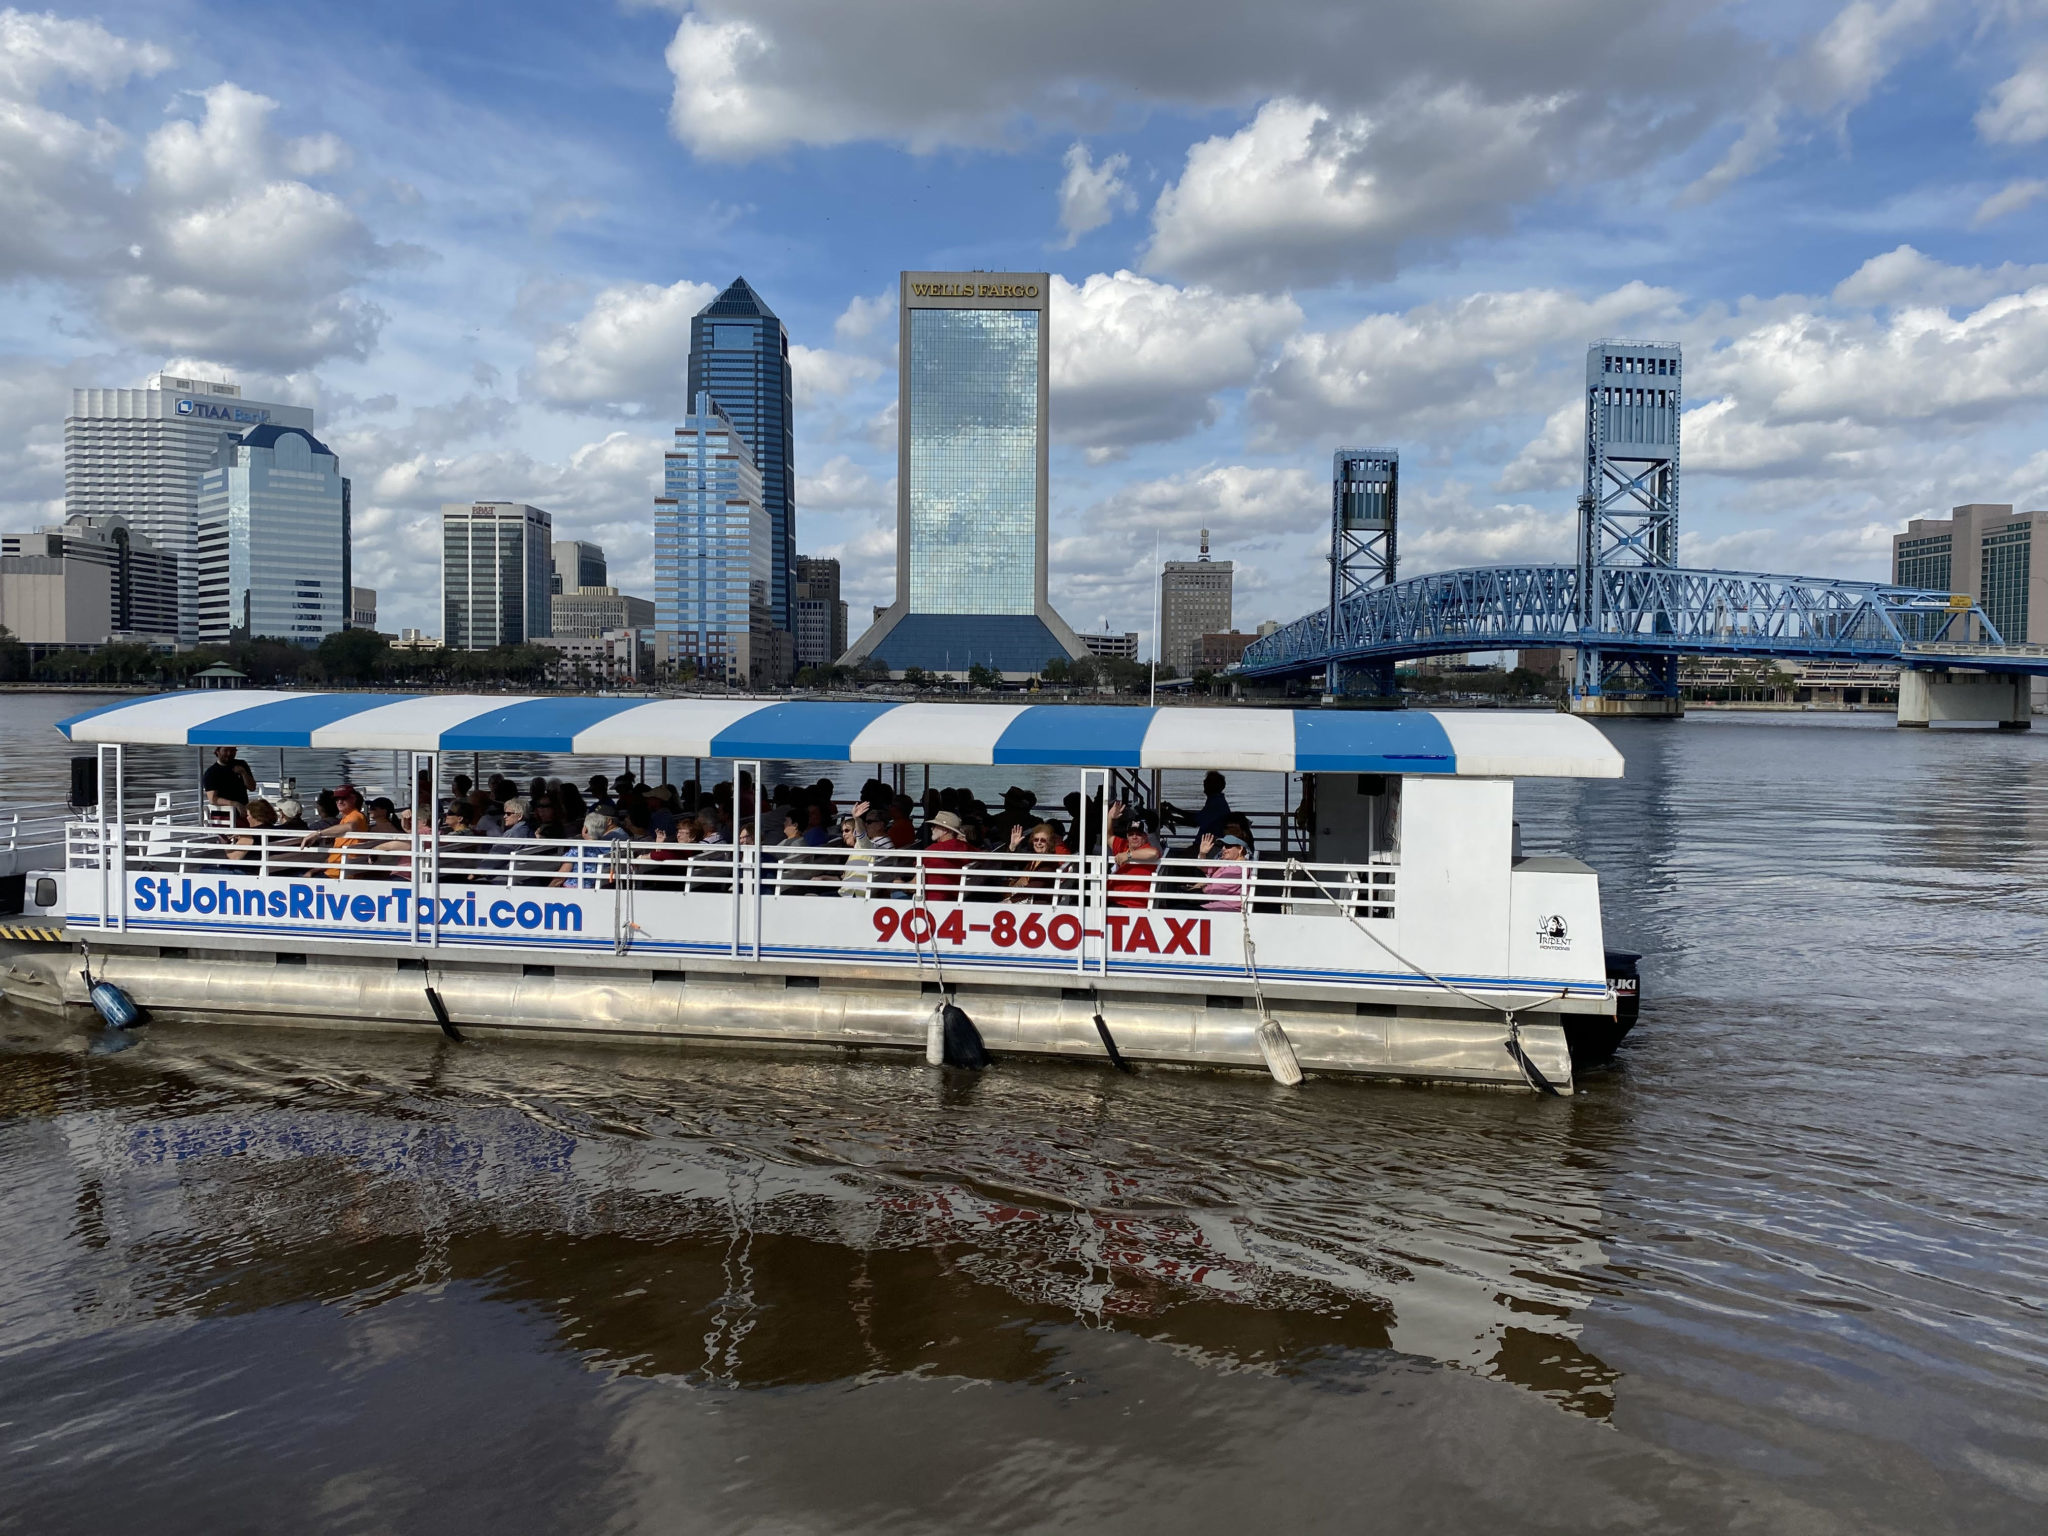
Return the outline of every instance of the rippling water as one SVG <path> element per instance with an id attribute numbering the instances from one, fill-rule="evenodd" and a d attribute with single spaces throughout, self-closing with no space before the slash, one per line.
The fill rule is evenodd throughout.
<path id="1" fill-rule="evenodd" d="M 1313 1081 L 1291 1094 L 1252 1077 L 1005 1063 L 978 1079 L 949 1079 L 893 1057 L 622 1049 L 217 1027 L 146 1030 L 132 1043 L 0 1007 L 0 1530 L 695 1530 L 1230 1529 L 2032 1531 L 2048 1528 L 2048 1043 L 2048 735 L 1897 732 L 1886 717 L 1708 716 L 1611 728 L 1630 765 L 1622 783 L 1523 785 L 1519 804 L 1530 851 L 1573 850 L 1604 871 L 1610 939 L 1645 951 L 1645 1020 L 1619 1062 L 1566 1102 Z M 62 760 L 42 724 L 72 705 L 8 699 L 0 759 L 10 790 Z"/>

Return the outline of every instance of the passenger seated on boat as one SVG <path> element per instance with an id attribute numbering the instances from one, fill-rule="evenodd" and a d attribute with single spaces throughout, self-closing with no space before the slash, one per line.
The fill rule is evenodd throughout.
<path id="1" fill-rule="evenodd" d="M 368 820 L 363 811 L 359 792 L 351 785 L 344 785 L 320 797 L 323 808 L 330 800 L 336 808 L 336 820 L 325 828 L 309 832 L 299 840 L 300 847 L 318 843 L 331 843 L 333 850 L 329 855 L 326 875 L 330 878 L 341 877 L 349 863 L 348 852 L 368 829 Z"/>
<path id="2" fill-rule="evenodd" d="M 556 876 L 549 884 L 556 887 L 593 889 L 608 886 L 612 855 L 608 844 L 621 838 L 611 814 L 600 810 L 587 811 L 583 824 L 581 840 L 565 851 L 567 855 L 557 867 Z"/>
<path id="3" fill-rule="evenodd" d="M 515 794 L 504 802 L 502 813 L 503 825 L 495 840 L 503 855 L 486 861 L 493 883 L 519 884 L 518 875 L 530 866 L 532 861 L 519 857 L 532 851 L 521 846 L 535 840 L 535 830 L 530 822 L 527 802 Z"/>
<path id="4" fill-rule="evenodd" d="M 892 811 L 888 831 L 892 846 L 901 849 L 912 848 L 916 842 L 916 830 L 911 817 L 916 803 L 907 795 L 897 795 L 878 802 Z"/>
<path id="5" fill-rule="evenodd" d="M 500 837 L 503 832 L 502 807 L 484 788 L 478 788 L 471 791 L 467 803 L 470 821 L 477 835 L 492 838 Z"/>
<path id="6" fill-rule="evenodd" d="M 279 819 L 277 824 L 280 831 L 305 831 L 310 829 L 304 818 L 302 805 L 297 799 L 285 798 L 278 802 L 276 808 Z"/>
<path id="7" fill-rule="evenodd" d="M 1159 847 L 1152 841 L 1141 817 L 1132 814 L 1123 801 L 1109 805 L 1109 852 L 1113 870 L 1106 883 L 1112 906 L 1141 908 L 1149 905 L 1153 883 L 1161 855 Z"/>
<path id="8" fill-rule="evenodd" d="M 959 901 L 963 872 L 969 865 L 970 848 L 961 835 L 963 828 L 959 817 L 953 812 L 941 809 L 933 814 L 927 824 L 927 831 L 932 834 L 924 855 L 925 873 L 924 883 L 927 900 L 951 903 Z"/>
<path id="9" fill-rule="evenodd" d="M 1009 894 L 1004 897 L 1005 904 L 1051 904 L 1056 882 L 1056 874 L 1067 851 L 1060 842 L 1058 830 L 1049 822 L 1041 822 L 1026 833 L 1022 827 L 1012 828 L 1009 848 L 1012 853 L 1027 852 L 1033 856 L 1021 866 L 1009 865 L 1014 872 L 1007 880 Z"/>
<path id="10" fill-rule="evenodd" d="M 237 803 L 230 802 L 218 808 L 217 813 L 223 820 L 218 824 L 224 829 L 207 841 L 224 846 L 223 858 L 230 862 L 253 861 L 257 858 L 257 838 L 252 834 L 250 819 L 245 809 Z M 232 862 L 226 868 L 234 867 Z"/>
<path id="11" fill-rule="evenodd" d="M 1205 911 L 1240 911 L 1245 898 L 1247 867 L 1244 862 L 1249 849 L 1243 839 L 1229 833 L 1219 838 L 1213 834 L 1203 833 L 1199 844 L 1200 858 L 1215 861 L 1206 865 L 1201 892 L 1205 899 L 1200 903 Z"/>
<path id="12" fill-rule="evenodd" d="M 842 832 L 842 838 L 849 849 L 842 871 L 839 895 L 860 898 L 890 897 L 896 893 L 892 883 L 893 865 L 883 857 L 884 851 L 895 847 L 888 834 L 888 819 L 883 812 L 864 800 L 856 804 L 853 815 L 846 820 L 851 826 Z"/>

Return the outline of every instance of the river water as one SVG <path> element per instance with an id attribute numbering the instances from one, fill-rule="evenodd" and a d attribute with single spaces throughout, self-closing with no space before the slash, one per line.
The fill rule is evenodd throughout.
<path id="1" fill-rule="evenodd" d="M 817 1531 L 1102 1530 L 2040 1532 L 2048 1517 L 2048 733 L 1900 732 L 1883 716 L 1707 715 L 1611 726 L 1626 780 L 1522 785 L 1518 805 L 1530 851 L 1572 850 L 1602 870 L 1610 942 L 1644 951 L 1644 1020 L 1619 1060 L 1568 1101 L 1314 1081 L 1291 1093 L 1249 1076 L 1011 1064 L 963 1081 L 890 1059 L 514 1044 L 213 1026 L 147 1030 L 128 1048 L 84 1025 L 0 1011 L 0 1531 Z M 12 801 L 59 794 L 65 746 L 47 728 L 79 700 L 0 700 L 0 768 Z"/>

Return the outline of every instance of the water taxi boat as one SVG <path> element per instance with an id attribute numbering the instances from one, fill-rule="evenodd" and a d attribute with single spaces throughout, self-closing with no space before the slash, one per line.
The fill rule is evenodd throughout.
<path id="1" fill-rule="evenodd" d="M 1632 976 L 1609 974 L 1596 872 L 1574 859 L 1519 857 L 1513 783 L 1520 777 L 1620 777 L 1623 760 L 1597 728 L 1568 714 L 612 697 L 409 696 L 205 691 L 125 701 L 64 720 L 58 729 L 96 752 L 98 804 L 68 821 L 61 865 L 31 876 L 102 974 L 157 1020 L 210 1019 L 828 1047 L 941 1051 L 940 1019 L 959 1009 L 990 1054 L 1283 1071 L 1461 1082 L 1566 1094 L 1633 1022 Z M 390 752 L 394 781 L 437 805 L 457 769 L 546 753 L 616 763 L 695 759 L 737 788 L 737 826 L 758 825 L 778 763 L 875 765 L 877 777 L 1004 767 L 1070 771 L 1079 802 L 1067 854 L 764 847 L 760 837 L 687 849 L 630 840 L 519 842 L 447 835 L 426 815 L 394 842 L 306 848 L 299 833 L 218 826 L 198 799 L 142 806 L 127 786 L 128 749 L 150 745 Z M 1282 810 L 1245 818 L 1256 853 L 1230 871 L 1169 830 L 1165 859 L 1140 880 L 1116 869 L 1104 806 L 1159 807 L 1160 773 L 1187 769 L 1276 776 Z M 77 1006 L 85 999 L 76 959 L 19 954 L 6 985 L 22 1001 Z"/>

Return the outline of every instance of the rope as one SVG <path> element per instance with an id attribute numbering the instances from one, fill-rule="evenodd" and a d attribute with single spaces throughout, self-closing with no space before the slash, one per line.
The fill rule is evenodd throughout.
<path id="1" fill-rule="evenodd" d="M 1284 873 L 1303 876 L 1362 934 L 1399 964 L 1447 992 L 1485 1009 L 1503 1014 L 1508 1034 L 1506 1048 L 1529 1086 L 1541 1094 L 1556 1096 L 1559 1092 L 1528 1056 L 1522 1045 L 1518 1013 L 1548 1002 L 1560 1001 L 1571 995 L 1565 989 L 1552 996 L 1541 996 L 1510 1007 L 1465 991 L 1406 957 L 1359 922 L 1347 902 L 1331 892 L 1314 873 L 1291 855 L 1286 862 Z"/>

